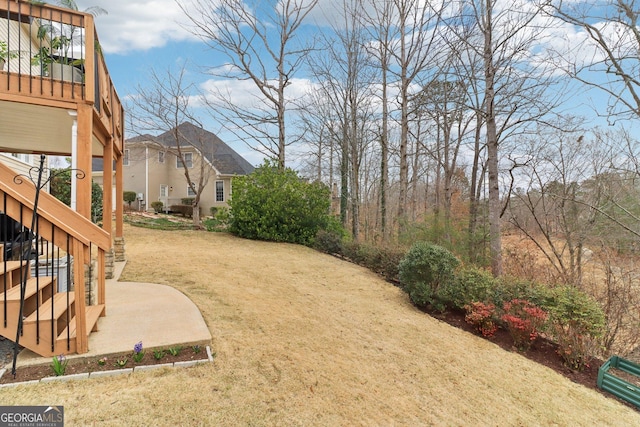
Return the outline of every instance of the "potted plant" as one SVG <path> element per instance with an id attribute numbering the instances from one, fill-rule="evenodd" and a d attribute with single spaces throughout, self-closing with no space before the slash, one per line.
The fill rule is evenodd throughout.
<path id="1" fill-rule="evenodd" d="M 83 74 L 82 67 L 85 60 L 73 58 L 71 50 L 74 41 L 73 36 L 75 32 L 75 28 L 66 28 L 62 25 L 60 29 L 55 28 L 50 24 L 44 24 L 39 27 L 37 37 L 40 42 L 40 47 L 32 59 L 32 65 L 40 65 L 42 75 L 51 77 L 56 80 L 71 81 L 79 83 L 83 81 Z"/>
<path id="2" fill-rule="evenodd" d="M 77 35 L 82 32 L 75 25 L 58 22 L 46 21 L 38 28 L 37 37 L 40 41 L 40 47 L 32 59 L 32 65 L 40 65 L 43 76 L 50 76 L 54 79 L 77 82 L 84 82 L 84 59 L 73 57 L 72 47 L 78 40 Z M 79 11 L 78 5 L 75 0 L 58 0 L 58 5 L 74 11 Z M 99 6 L 93 6 L 84 11 L 95 16 L 108 13 Z M 99 50 L 98 43 L 96 39 L 96 49 Z"/>
<path id="3" fill-rule="evenodd" d="M 4 68 L 5 64 L 7 61 L 7 59 L 14 59 L 19 57 L 20 53 L 17 51 L 10 51 L 8 48 L 8 44 L 4 41 L 0 41 L 0 70 L 1 72 Z"/>

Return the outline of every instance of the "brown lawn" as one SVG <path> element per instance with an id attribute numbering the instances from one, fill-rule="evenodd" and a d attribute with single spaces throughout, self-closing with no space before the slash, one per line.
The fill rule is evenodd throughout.
<path id="1" fill-rule="evenodd" d="M 122 280 L 164 283 L 182 290 L 199 306 L 213 336 L 212 349 L 218 354 L 214 363 L 192 368 L 141 373 L 132 376 L 23 386 L 0 390 L 1 405 L 64 404 L 67 425 L 99 425 L 350 426 L 457 426 L 607 426 L 640 425 L 640 413 L 592 390 L 573 383 L 562 376 L 515 353 L 506 352 L 491 343 L 436 320 L 412 307 L 404 293 L 365 269 L 300 246 L 241 240 L 225 234 L 181 231 L 156 231 L 126 226 L 127 263 Z"/>

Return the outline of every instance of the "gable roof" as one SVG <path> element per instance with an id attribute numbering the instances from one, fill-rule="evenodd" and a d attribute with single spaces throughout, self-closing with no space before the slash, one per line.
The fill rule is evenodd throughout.
<path id="1" fill-rule="evenodd" d="M 142 135 L 127 140 L 126 142 L 153 141 L 159 143 L 169 148 L 174 148 L 178 145 L 174 134 L 176 129 L 180 139 L 181 146 L 192 145 L 222 174 L 229 175 L 242 175 L 249 174 L 255 169 L 252 165 L 214 134 L 189 122 L 184 122 L 177 127 L 155 137 L 148 135 Z M 193 144 L 188 143 L 193 140 Z"/>

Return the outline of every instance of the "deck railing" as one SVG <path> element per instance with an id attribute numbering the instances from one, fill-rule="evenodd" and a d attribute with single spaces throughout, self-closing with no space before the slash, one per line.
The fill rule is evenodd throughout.
<path id="1" fill-rule="evenodd" d="M 41 98 L 54 103 L 77 103 L 84 102 L 92 104 L 97 118 L 106 130 L 118 136 L 122 136 L 122 104 L 116 92 L 102 54 L 92 15 L 45 4 L 40 5 L 14 0 L 0 0 L 0 41 L 5 43 L 9 52 L 0 71 L 0 92 L 5 92 L 12 95 Z"/>

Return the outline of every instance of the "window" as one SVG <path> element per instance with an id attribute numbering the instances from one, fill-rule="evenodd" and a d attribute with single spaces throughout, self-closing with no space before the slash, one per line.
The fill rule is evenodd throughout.
<path id="1" fill-rule="evenodd" d="M 164 198 L 168 197 L 168 186 L 163 184 L 164 185 L 160 185 L 160 197 Z"/>
<path id="2" fill-rule="evenodd" d="M 164 163 L 165 157 L 165 152 L 163 151 L 159 151 L 158 154 L 158 163 Z"/>
<path id="3" fill-rule="evenodd" d="M 224 202 L 224 181 L 216 181 L 216 199 L 215 197 L 216 202 Z"/>
<path id="4" fill-rule="evenodd" d="M 183 153 L 184 163 L 188 169 L 193 167 L 193 153 Z M 179 155 L 176 160 L 176 167 L 179 168 L 184 168 L 182 159 Z"/>
<path id="5" fill-rule="evenodd" d="M 124 151 L 123 160 L 123 166 L 128 166 L 129 164 L 129 149 L 125 149 Z"/>
<path id="6" fill-rule="evenodd" d="M 195 184 L 193 182 L 191 186 L 188 186 L 187 190 L 187 194 L 189 197 L 193 197 L 196 196 L 196 193 L 192 190 L 192 186 L 194 187 L 195 187 Z"/>
<path id="7" fill-rule="evenodd" d="M 16 153 L 12 153 L 11 155 L 21 161 L 26 163 L 30 163 L 30 155 L 28 154 Z"/>

